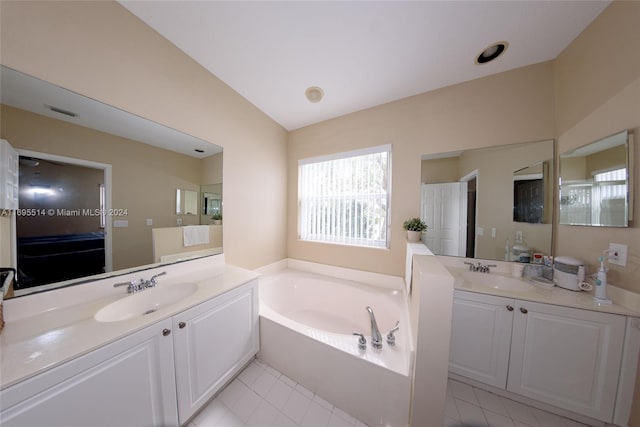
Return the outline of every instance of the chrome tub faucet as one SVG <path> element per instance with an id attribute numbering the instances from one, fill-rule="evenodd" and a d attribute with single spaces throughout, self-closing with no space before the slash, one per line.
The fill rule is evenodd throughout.
<path id="1" fill-rule="evenodd" d="M 371 344 L 374 348 L 379 349 L 382 347 L 382 337 L 377 325 L 375 317 L 373 310 L 369 305 L 366 308 L 370 318 L 371 326 Z"/>

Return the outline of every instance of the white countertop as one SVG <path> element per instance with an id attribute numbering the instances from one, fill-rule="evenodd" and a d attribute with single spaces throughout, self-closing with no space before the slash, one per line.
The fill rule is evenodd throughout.
<path id="1" fill-rule="evenodd" d="M 224 264 L 224 257 L 203 258 L 85 284 L 39 294 L 4 301 L 6 326 L 0 335 L 0 390 L 82 355 L 222 294 L 248 282 L 258 277 L 258 273 Z M 114 322 L 99 322 L 94 319 L 95 313 L 101 308 L 119 299 L 127 297 L 126 287 L 113 288 L 114 283 L 132 280 L 142 277 L 148 278 L 162 270 L 168 273 L 158 279 L 158 288 L 164 284 L 177 286 L 181 283 L 197 283 L 197 290 L 187 297 L 147 315 Z"/>
<path id="2" fill-rule="evenodd" d="M 557 287 L 547 287 L 535 283 L 525 278 L 514 278 L 509 274 L 499 271 L 487 273 L 491 276 L 501 276 L 520 281 L 532 285 L 528 290 L 516 290 L 496 289 L 486 285 L 471 282 L 462 277 L 462 273 L 469 271 L 468 267 L 462 267 L 449 264 L 445 266 L 455 278 L 454 289 L 521 300 L 529 301 L 608 313 L 636 317 L 640 317 L 640 312 L 616 303 L 610 304 L 602 304 L 595 301 L 593 297 L 593 292 L 579 291 L 573 291 Z M 476 274 L 487 274 L 485 273 L 472 273 Z"/>

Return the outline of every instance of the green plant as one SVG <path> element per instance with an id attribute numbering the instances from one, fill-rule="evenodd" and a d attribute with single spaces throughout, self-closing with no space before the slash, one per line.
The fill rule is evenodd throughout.
<path id="1" fill-rule="evenodd" d="M 416 231 L 421 232 L 427 229 L 428 227 L 425 222 L 421 219 L 417 217 L 404 221 L 403 227 L 405 230 L 412 231 Z"/>
<path id="2" fill-rule="evenodd" d="M 210 218 L 213 220 L 222 220 L 222 215 L 218 213 L 219 214 L 215 214 Z"/>

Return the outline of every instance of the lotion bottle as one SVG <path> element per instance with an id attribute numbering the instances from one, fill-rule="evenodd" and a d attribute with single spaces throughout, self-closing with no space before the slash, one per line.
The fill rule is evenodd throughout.
<path id="1" fill-rule="evenodd" d="M 604 257 L 599 257 L 600 265 L 600 269 L 598 270 L 596 278 L 595 301 L 604 304 L 611 304 L 611 300 L 608 299 L 607 294 L 606 288 L 607 284 L 607 272 L 604 266 Z"/>

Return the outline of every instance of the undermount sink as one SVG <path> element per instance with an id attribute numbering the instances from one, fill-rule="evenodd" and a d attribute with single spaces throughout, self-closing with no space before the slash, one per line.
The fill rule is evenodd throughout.
<path id="1" fill-rule="evenodd" d="M 198 287 L 196 283 L 181 283 L 177 284 L 156 287 L 142 291 L 118 300 L 104 307 L 97 312 L 94 317 L 98 322 L 113 322 L 120 321 L 152 313 L 164 307 L 175 303 L 191 295 L 197 291 Z"/>
<path id="2" fill-rule="evenodd" d="M 472 272 L 464 272 L 462 275 L 463 279 L 473 284 L 494 289 L 510 291 L 527 291 L 535 289 L 533 285 L 518 279 L 503 276 L 484 273 Z"/>

